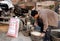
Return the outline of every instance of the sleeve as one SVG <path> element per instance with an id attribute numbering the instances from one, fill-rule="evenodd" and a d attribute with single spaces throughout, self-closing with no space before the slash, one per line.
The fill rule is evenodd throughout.
<path id="1" fill-rule="evenodd" d="M 48 27 L 48 21 L 47 14 L 43 13 L 45 14 L 42 14 L 41 18 L 42 18 L 44 26 L 43 29 L 43 30 L 45 33 Z"/>

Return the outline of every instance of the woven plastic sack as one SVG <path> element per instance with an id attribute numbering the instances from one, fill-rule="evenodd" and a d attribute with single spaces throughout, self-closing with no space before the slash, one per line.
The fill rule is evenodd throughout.
<path id="1" fill-rule="evenodd" d="M 16 18 L 12 17 L 9 22 L 9 28 L 7 34 L 7 36 L 16 37 L 14 38 L 18 37 L 18 33 L 19 27 L 19 21 L 20 21 L 18 17 L 14 17 Z"/>

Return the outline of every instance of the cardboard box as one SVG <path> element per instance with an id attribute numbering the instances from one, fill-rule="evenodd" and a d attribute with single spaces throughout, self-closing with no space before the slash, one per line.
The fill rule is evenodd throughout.
<path id="1" fill-rule="evenodd" d="M 8 30 L 9 25 L 7 24 L 0 24 L 0 32 L 7 32 Z"/>

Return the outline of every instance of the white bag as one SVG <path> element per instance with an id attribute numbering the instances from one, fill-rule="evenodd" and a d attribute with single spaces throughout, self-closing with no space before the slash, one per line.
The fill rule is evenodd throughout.
<path id="1" fill-rule="evenodd" d="M 12 17 L 10 20 L 9 27 L 7 34 L 8 36 L 15 37 L 15 38 L 18 37 L 18 33 L 19 27 L 19 21 L 20 21 L 18 17 L 14 17 L 16 18 Z"/>

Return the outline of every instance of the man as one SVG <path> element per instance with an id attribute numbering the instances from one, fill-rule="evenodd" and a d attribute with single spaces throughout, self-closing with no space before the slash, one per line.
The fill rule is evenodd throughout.
<path id="1" fill-rule="evenodd" d="M 47 9 L 41 9 L 39 12 L 35 10 L 32 10 L 31 15 L 35 20 L 37 20 L 39 16 L 40 20 L 41 18 L 43 22 L 41 23 L 43 23 L 42 27 L 43 27 L 40 37 L 44 37 L 45 34 L 45 36 L 44 41 L 50 41 L 50 32 L 51 30 L 50 29 L 47 31 L 48 28 L 54 27 L 57 27 L 58 25 L 58 17 L 57 13 L 51 10 Z M 35 27 L 37 25 L 41 27 L 42 26 L 38 25 L 38 21 L 36 24 L 35 22 Z M 48 33 L 49 35 L 47 35 Z M 48 26 L 49 26 L 50 27 L 48 27 Z"/>

